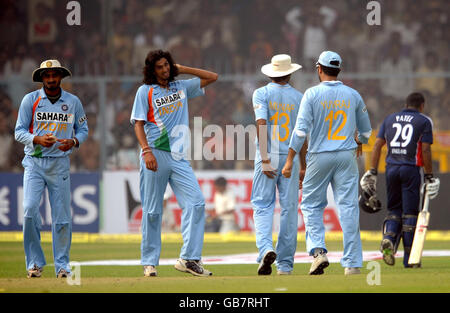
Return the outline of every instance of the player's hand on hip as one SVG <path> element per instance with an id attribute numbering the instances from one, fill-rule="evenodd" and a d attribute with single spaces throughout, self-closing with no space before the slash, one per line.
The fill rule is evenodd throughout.
<path id="1" fill-rule="evenodd" d="M 299 189 L 302 189 L 303 187 L 303 182 L 305 174 L 305 170 L 303 168 L 301 171 L 300 169 L 299 178 Z"/>
<path id="2" fill-rule="evenodd" d="M 276 176 L 276 172 L 274 168 L 271 166 L 270 161 L 271 160 L 263 160 L 262 163 L 262 170 L 263 174 L 267 176 L 268 178 L 272 179 Z"/>
<path id="3" fill-rule="evenodd" d="M 356 156 L 358 159 L 361 155 L 362 157 L 363 152 L 361 143 L 360 145 L 359 143 L 356 149 Z"/>
<path id="4" fill-rule="evenodd" d="M 56 137 L 52 134 L 50 133 L 48 133 L 43 136 L 35 136 L 34 141 L 35 143 L 45 147 L 50 147 L 57 141 Z"/>
<path id="5" fill-rule="evenodd" d="M 146 165 L 146 168 L 153 171 L 157 171 L 158 166 L 157 161 L 155 157 L 151 151 L 147 153 L 146 153 L 143 155 L 144 161 Z"/>

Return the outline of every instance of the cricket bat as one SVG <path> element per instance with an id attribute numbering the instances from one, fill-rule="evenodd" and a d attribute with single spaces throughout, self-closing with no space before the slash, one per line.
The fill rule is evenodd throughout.
<path id="1" fill-rule="evenodd" d="M 425 239 L 430 217 L 429 206 L 429 200 L 428 193 L 425 191 L 423 202 L 422 211 L 419 213 L 417 222 L 411 251 L 408 262 L 409 265 L 416 265 L 420 264 L 424 245 Z"/>

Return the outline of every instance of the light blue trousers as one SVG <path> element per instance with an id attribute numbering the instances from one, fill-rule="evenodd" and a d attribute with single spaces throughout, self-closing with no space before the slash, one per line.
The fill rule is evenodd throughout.
<path id="1" fill-rule="evenodd" d="M 287 155 L 279 155 L 278 167 L 274 167 L 277 174 L 272 180 L 262 173 L 261 160 L 258 156 L 255 160 L 255 165 L 252 189 L 251 200 L 254 212 L 253 214 L 256 237 L 256 245 L 259 251 L 257 262 L 259 263 L 266 252 L 273 249 L 272 231 L 273 219 L 276 197 L 276 190 L 278 189 L 281 212 L 279 233 L 275 251 L 277 255 L 276 261 L 276 265 L 279 270 L 288 272 L 293 270 L 294 260 L 297 243 L 298 215 L 299 183 L 299 160 L 297 156 L 294 160 L 294 165 L 292 171 L 292 175 L 289 179 L 282 176 L 281 171 L 284 165 Z"/>
<path id="2" fill-rule="evenodd" d="M 306 244 L 307 250 L 312 256 L 314 248 L 322 248 L 326 250 L 325 241 L 325 229 L 323 219 L 323 215 L 324 209 L 327 205 L 327 188 L 330 183 L 338 210 L 338 216 L 343 233 L 344 254 L 340 264 L 344 267 L 362 267 L 362 248 L 360 236 L 359 221 L 358 188 L 359 174 L 356 159 L 356 155 L 354 150 L 347 151 L 328 152 L 308 154 L 307 159 L 307 167 L 305 177 L 303 183 L 303 191 L 301 205 L 301 209 L 304 219 L 306 234 Z"/>
<path id="3" fill-rule="evenodd" d="M 147 169 L 141 156 L 140 163 L 140 194 L 143 208 L 142 221 L 141 264 L 157 266 L 159 262 L 161 247 L 161 228 L 163 208 L 163 198 L 168 182 L 171 187 L 182 210 L 181 230 L 183 239 L 183 244 L 180 254 L 180 258 L 187 260 L 200 260 L 201 258 L 204 237 L 205 215 L 205 201 L 196 178 L 189 162 L 183 159 L 179 160 L 175 160 L 169 152 L 153 149 L 153 153 L 158 163 L 158 168 L 156 172 Z"/>
<path id="4" fill-rule="evenodd" d="M 23 233 L 26 264 L 26 268 L 29 269 L 36 265 L 42 268 L 46 263 L 40 240 L 40 233 L 42 220 L 39 210 L 42 196 L 46 186 L 48 190 L 51 209 L 53 253 L 55 268 L 55 272 L 58 273 L 60 269 L 64 269 L 70 273 L 69 258 L 72 233 L 72 224 L 70 204 L 71 199 L 70 180 L 70 162 L 69 157 L 53 158 L 48 157 L 40 158 L 25 156 L 22 162 L 24 169 L 23 192 L 24 196 L 23 200 L 24 214 Z"/>

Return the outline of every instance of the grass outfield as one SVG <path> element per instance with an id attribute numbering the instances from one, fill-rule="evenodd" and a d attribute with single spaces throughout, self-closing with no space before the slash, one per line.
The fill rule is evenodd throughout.
<path id="1" fill-rule="evenodd" d="M 81 285 L 68 285 L 65 280 L 59 280 L 55 278 L 53 265 L 47 265 L 42 277 L 38 279 L 26 279 L 23 247 L 21 242 L 0 242 L 0 292 L 6 293 L 15 292 L 33 292 L 44 293 L 51 292 L 88 293 L 93 292 L 108 293 L 113 292 L 198 293 L 277 293 L 370 292 L 450 292 L 450 257 L 427 257 L 422 260 L 423 268 L 417 269 L 404 269 L 401 265 L 401 259 L 397 259 L 397 264 L 393 267 L 389 267 L 380 260 L 381 285 L 369 285 L 366 280 L 372 269 L 367 269 L 366 261 L 361 275 L 345 277 L 339 263 L 331 263 L 325 274 L 320 276 L 308 276 L 309 264 L 295 263 L 293 276 L 279 276 L 274 273 L 270 276 L 256 276 L 257 264 L 253 265 L 210 265 L 206 267 L 214 273 L 212 277 L 200 278 L 176 271 L 172 266 L 158 266 L 158 277 L 144 278 L 142 266 L 81 266 Z M 140 259 L 140 245 L 136 242 L 131 243 L 72 243 L 71 261 L 87 261 L 113 259 Z M 254 242 L 230 242 L 226 243 L 205 243 L 203 256 L 257 252 Z M 162 249 L 161 258 L 174 258 L 178 256 L 181 244 L 165 242 Z M 449 241 L 427 241 L 425 249 L 450 249 Z M 53 263 L 51 243 L 42 243 L 48 264 Z M 327 241 L 328 251 L 342 251 L 341 241 Z M 379 243 L 375 241 L 363 241 L 363 250 L 377 250 Z M 305 251 L 305 242 L 300 240 L 297 251 Z"/>

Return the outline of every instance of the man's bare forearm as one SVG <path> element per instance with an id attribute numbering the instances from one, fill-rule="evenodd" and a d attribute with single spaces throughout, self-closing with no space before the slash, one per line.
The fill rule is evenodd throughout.
<path id="1" fill-rule="evenodd" d="M 256 122 L 257 126 L 257 136 L 259 147 L 260 152 L 262 160 L 265 161 L 269 159 L 268 154 L 268 147 L 267 128 L 267 124 L 266 120 L 262 119 L 258 119 Z"/>
<path id="2" fill-rule="evenodd" d="M 149 146 L 146 135 L 144 129 L 144 121 L 136 121 L 135 124 L 134 128 L 136 136 L 137 139 L 142 149 Z"/>
<path id="3" fill-rule="evenodd" d="M 432 174 L 432 160 L 431 145 L 428 143 L 422 143 L 422 153 L 424 165 L 424 173 L 427 174 Z"/>
<path id="4" fill-rule="evenodd" d="M 292 164 L 295 157 L 297 153 L 296 151 L 291 148 L 289 148 L 288 155 L 286 160 L 286 164 Z M 306 163 L 305 161 L 305 165 L 306 167 Z"/>
<path id="5" fill-rule="evenodd" d="M 306 138 L 305 141 L 300 151 L 299 155 L 300 165 L 302 170 L 305 170 L 306 168 L 306 157 L 308 146 L 308 142 Z"/>
<path id="6" fill-rule="evenodd" d="M 201 79 L 201 88 L 202 88 L 214 82 L 218 79 L 218 74 L 213 72 L 197 68 L 190 67 L 178 64 L 176 65 L 178 68 L 179 74 L 185 74 L 192 75 L 196 76 Z"/>
<path id="7" fill-rule="evenodd" d="M 371 162 L 371 168 L 378 170 L 380 155 L 381 157 L 381 150 L 386 141 L 384 139 L 378 138 L 377 137 L 375 144 L 374 143 L 374 148 L 372 153 Z"/>

